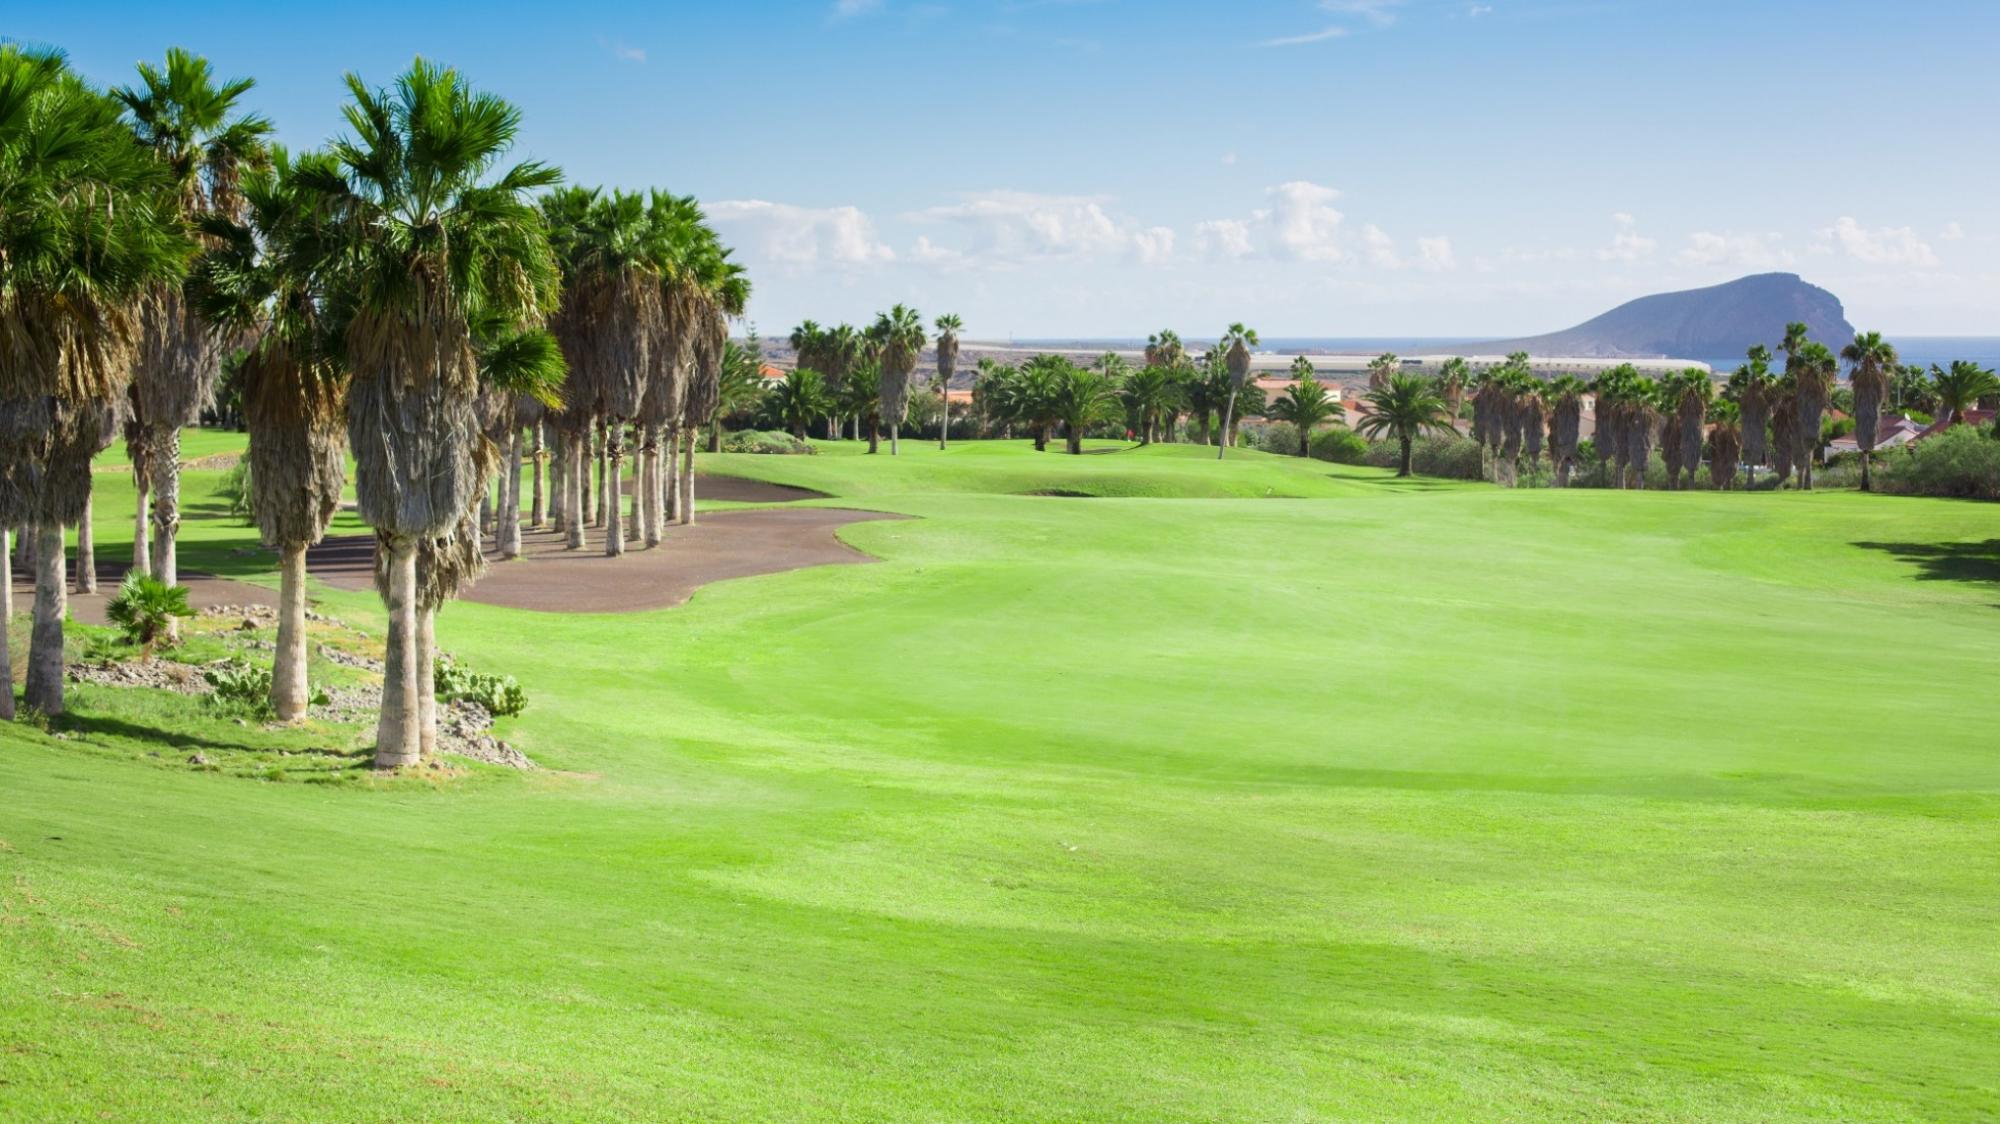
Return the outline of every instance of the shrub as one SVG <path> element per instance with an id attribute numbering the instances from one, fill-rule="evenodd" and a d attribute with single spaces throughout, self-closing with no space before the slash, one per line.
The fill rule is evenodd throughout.
<path id="1" fill-rule="evenodd" d="M 1310 451 L 1312 458 L 1341 464 L 1358 465 L 1366 463 L 1369 446 L 1365 439 L 1347 428 L 1334 428 L 1317 433 L 1312 439 Z"/>
<path id="2" fill-rule="evenodd" d="M 132 572 L 127 574 L 116 593 L 106 604 L 106 618 L 121 630 L 128 642 L 140 645 L 149 659 L 159 641 L 171 639 L 174 619 L 194 616 L 188 601 L 189 590 L 183 586 L 168 586 L 156 578 Z"/>
<path id="3" fill-rule="evenodd" d="M 512 676 L 495 676 L 478 673 L 459 665 L 448 655 L 439 655 L 434 666 L 434 692 L 441 701 L 462 700 L 477 703 L 494 716 L 519 714 L 528 703 L 525 691 Z"/>
<path id="4" fill-rule="evenodd" d="M 1989 499 L 2000 499 L 2000 443 L 1989 439 L 1972 425 L 1960 425 L 1900 449 L 1878 453 L 1873 475 L 1876 487 L 1881 491 L 1902 494 Z"/>
<path id="5" fill-rule="evenodd" d="M 1282 421 L 1273 421 L 1265 424 L 1251 434 L 1249 443 L 1255 447 L 1276 455 L 1297 456 L 1299 449 L 1298 429 L 1293 423 Z"/>
<path id="6" fill-rule="evenodd" d="M 786 433 L 771 431 L 744 430 L 732 432 L 724 438 L 723 451 L 729 453 L 784 455 L 814 455 L 817 451 L 815 447 Z"/>
<path id="7" fill-rule="evenodd" d="M 212 701 L 224 709 L 263 713 L 268 710 L 272 679 L 271 668 L 239 658 L 235 658 L 203 668 L 203 676 L 213 689 Z"/>
<path id="8" fill-rule="evenodd" d="M 248 525 L 254 522 L 253 496 L 250 478 L 250 467 L 247 459 L 239 459 L 224 475 L 216 490 L 216 494 L 224 500 L 229 515 Z"/>
<path id="9" fill-rule="evenodd" d="M 1430 436 L 1418 439 L 1413 446 L 1412 468 L 1415 474 L 1452 479 L 1482 480 L 1480 447 L 1477 442 L 1465 437 Z M 1373 442 L 1368 448 L 1366 463 L 1377 467 L 1398 468 L 1400 461 L 1400 443 L 1394 440 Z"/>

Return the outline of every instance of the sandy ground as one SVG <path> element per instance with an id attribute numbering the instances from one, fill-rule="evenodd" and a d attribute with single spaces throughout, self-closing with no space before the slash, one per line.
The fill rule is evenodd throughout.
<path id="1" fill-rule="evenodd" d="M 711 582 L 820 565 L 869 562 L 875 559 L 838 541 L 834 531 L 850 523 L 898 517 L 890 514 L 831 508 L 767 508 L 699 514 L 693 526 L 670 526 L 657 549 L 629 542 L 626 555 L 614 559 L 603 554 L 602 530 L 591 528 L 588 550 L 567 551 L 562 535 L 546 530 L 524 532 L 522 558 L 502 563 L 489 551 L 489 570 L 462 596 L 472 602 L 544 611 L 625 613 L 680 605 L 699 588 Z M 373 589 L 373 536 L 331 539 L 308 552 L 308 572 L 336 589 L 363 590 Z"/>
<path id="2" fill-rule="evenodd" d="M 525 531 L 522 559 L 503 563 L 489 550 L 489 569 L 464 598 L 483 603 L 548 611 L 593 612 L 641 611 L 683 604 L 696 589 L 711 582 L 820 565 L 868 562 L 875 559 L 838 541 L 834 531 L 849 523 L 899 517 L 883 513 L 827 508 L 764 508 L 701 514 L 699 500 L 776 504 L 824 496 L 811 490 L 721 476 L 697 475 L 697 524 L 669 527 L 658 549 L 631 542 L 623 559 L 605 557 L 601 529 L 591 528 L 588 551 L 567 552 L 561 537 L 550 531 Z M 331 538 L 308 552 L 308 573 L 336 589 L 372 590 L 373 535 Z M 277 605 L 276 589 L 185 571 L 180 576 L 195 610 L 221 605 Z M 69 593 L 68 606 L 76 621 L 105 624 L 104 605 L 125 576 L 125 563 L 98 564 L 98 593 Z M 33 598 L 32 575 L 16 569 L 14 587 L 16 611 L 26 611 Z"/>

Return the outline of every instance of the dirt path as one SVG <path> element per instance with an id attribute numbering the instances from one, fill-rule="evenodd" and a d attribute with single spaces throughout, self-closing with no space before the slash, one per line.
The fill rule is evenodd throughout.
<path id="1" fill-rule="evenodd" d="M 190 606 L 196 611 L 219 605 L 277 605 L 277 591 L 246 583 L 195 573 L 183 572 L 178 575 L 181 584 L 188 588 Z M 104 609 L 106 601 L 114 595 L 128 568 L 126 563 L 100 562 L 96 568 L 98 591 L 89 595 L 74 592 L 74 556 L 70 560 L 70 591 L 66 601 L 71 614 L 79 622 L 95 625 L 108 624 Z M 13 574 L 16 612 L 26 612 L 33 602 L 33 577 L 16 567 Z"/>
<path id="2" fill-rule="evenodd" d="M 630 543 L 623 558 L 605 557 L 601 528 L 591 528 L 588 551 L 566 551 L 562 537 L 551 531 L 525 531 L 521 559 L 502 563 L 489 551 L 490 568 L 465 595 L 465 600 L 508 607 L 557 612 L 623 612 L 649 610 L 682 604 L 699 587 L 717 581 L 821 565 L 871 562 L 875 559 L 838 541 L 835 530 L 856 522 L 903 518 L 892 514 L 830 508 L 768 508 L 701 514 L 694 526 L 669 526 L 659 548 Z M 353 536 L 325 541 L 308 553 L 308 572 L 336 589 L 372 590 L 374 537 Z M 706 495 L 722 499 L 715 488 Z"/>

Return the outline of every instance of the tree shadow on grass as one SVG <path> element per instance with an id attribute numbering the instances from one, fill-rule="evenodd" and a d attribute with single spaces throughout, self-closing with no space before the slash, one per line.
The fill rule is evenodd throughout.
<path id="1" fill-rule="evenodd" d="M 1355 477 L 1333 474 L 1327 477 L 1341 481 L 1366 484 L 1375 487 L 1414 492 L 1451 490 L 1457 488 L 1461 482 L 1448 479 L 1413 475 L 1408 477 Z"/>
<path id="2" fill-rule="evenodd" d="M 1923 581 L 1949 581 L 1989 586 L 2000 586 L 2000 539 L 1989 539 L 1982 542 L 1857 542 L 1850 545 L 1882 552 L 1918 567 L 1917 579 Z"/>

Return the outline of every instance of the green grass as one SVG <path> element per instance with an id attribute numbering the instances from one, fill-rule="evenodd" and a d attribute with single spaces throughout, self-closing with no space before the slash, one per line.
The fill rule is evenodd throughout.
<path id="1" fill-rule="evenodd" d="M 1907 1120 L 1990 1118 L 2000 1095 L 2000 758 L 1995 749 L 2000 507 L 1846 494 L 1644 494 L 1396 484 L 1372 470 L 1173 447 L 1071 458 L 1012 446 L 908 444 L 902 457 L 705 457 L 705 467 L 820 488 L 917 519 L 852 525 L 845 538 L 884 560 L 718 584 L 667 612 L 562 619 L 457 603 L 439 621 L 445 648 L 529 687 L 531 708 L 500 730 L 551 770 L 438 784 L 308 786 L 145 761 L 141 734 L 58 740 L 24 726 L 0 736 L 0 1117 L 494 1118 Z M 245 529 L 194 522 L 186 558 L 256 570 Z M 372 598 L 338 593 L 325 606 L 358 625 L 381 620 Z M 130 515 L 107 480 L 99 539 L 110 548 Z M 1036 490 L 1151 497 L 1075 500 L 1019 495 Z"/>

